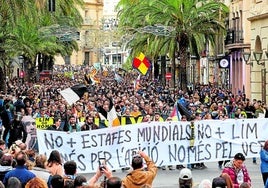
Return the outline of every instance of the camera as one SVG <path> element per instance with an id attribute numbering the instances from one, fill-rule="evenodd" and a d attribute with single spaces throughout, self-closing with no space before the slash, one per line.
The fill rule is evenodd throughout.
<path id="1" fill-rule="evenodd" d="M 106 159 L 104 158 L 99 158 L 99 169 L 102 173 L 105 168 L 106 164 Z"/>

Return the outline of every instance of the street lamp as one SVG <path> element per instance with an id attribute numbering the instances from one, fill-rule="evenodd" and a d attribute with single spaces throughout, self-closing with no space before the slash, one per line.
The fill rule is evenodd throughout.
<path id="1" fill-rule="evenodd" d="M 265 66 L 265 61 L 263 60 L 262 62 L 262 58 L 263 52 L 261 51 L 254 51 L 253 54 L 254 60 L 258 63 L 256 64 Z M 251 57 L 251 53 L 249 52 L 243 52 L 242 54 L 246 64 L 249 65 L 253 66 L 253 61 L 249 58 Z M 268 57 L 268 52 L 267 51 L 265 52 L 267 59 Z"/>
<path id="2" fill-rule="evenodd" d="M 243 58 L 246 64 L 249 65 L 253 66 L 253 62 L 248 60 L 250 60 L 251 53 L 249 52 L 244 52 L 242 53 L 243 57 Z"/>

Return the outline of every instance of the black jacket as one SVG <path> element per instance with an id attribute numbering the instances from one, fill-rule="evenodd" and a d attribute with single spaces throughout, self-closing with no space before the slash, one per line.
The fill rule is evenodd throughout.
<path id="1" fill-rule="evenodd" d="M 21 121 L 14 120 L 11 125 L 10 131 L 9 142 L 8 142 L 10 147 L 12 144 L 13 143 L 17 140 L 21 140 L 25 143 L 27 137 L 27 133 L 24 128 L 22 123 L 21 122 Z"/>

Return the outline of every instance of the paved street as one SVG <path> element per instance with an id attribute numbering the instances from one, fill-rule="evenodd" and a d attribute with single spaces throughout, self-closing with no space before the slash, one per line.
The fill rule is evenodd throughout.
<path id="1" fill-rule="evenodd" d="M 156 179 L 155 179 L 153 184 L 153 188 L 177 188 L 178 186 L 178 182 L 179 170 L 175 170 L 171 171 L 167 170 L 163 170 L 159 169 Z M 219 175 L 221 171 L 217 168 L 217 163 L 215 162 L 211 162 L 209 163 L 205 163 L 208 168 L 203 170 L 192 170 L 193 177 L 194 183 L 194 188 L 197 188 L 200 182 L 204 179 L 209 179 L 211 180 Z M 246 161 L 246 165 L 249 171 L 250 176 L 252 180 L 252 188 L 261 188 L 263 187 L 262 180 L 259 168 L 259 159 L 257 159 L 257 165 L 252 163 L 252 159 L 247 159 Z M 119 177 L 123 177 L 125 176 L 127 172 L 122 172 L 121 170 L 116 172 L 115 171 L 114 175 Z M 92 177 L 92 174 L 85 174 L 88 178 Z"/>

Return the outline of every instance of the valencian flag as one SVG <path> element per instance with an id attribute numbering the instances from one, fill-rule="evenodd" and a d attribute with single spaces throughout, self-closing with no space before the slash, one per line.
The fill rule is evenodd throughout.
<path id="1" fill-rule="evenodd" d="M 151 67 L 151 63 L 147 57 L 145 57 L 145 56 L 142 52 L 138 55 L 140 56 L 138 56 L 133 59 L 133 63 L 132 64 L 133 68 L 137 69 L 142 75 L 146 75 L 148 71 L 149 71 Z"/>

